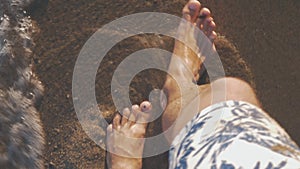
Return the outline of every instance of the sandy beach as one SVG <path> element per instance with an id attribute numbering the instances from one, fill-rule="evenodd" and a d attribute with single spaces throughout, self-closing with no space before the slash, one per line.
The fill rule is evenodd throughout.
<path id="1" fill-rule="evenodd" d="M 81 49 L 92 34 L 104 25 L 123 16 L 140 12 L 162 12 L 174 15 L 180 16 L 182 7 L 186 2 L 182 0 L 171 0 L 167 1 L 155 0 L 148 1 L 144 0 L 122 1 L 84 0 L 71 0 L 67 1 L 57 0 L 51 0 L 46 10 L 39 10 L 32 15 L 41 31 L 34 38 L 36 45 L 34 52 L 35 71 L 45 87 L 45 96 L 39 109 L 41 113 L 43 125 L 46 135 L 45 164 L 47 168 L 71 169 L 82 168 L 104 168 L 105 162 L 105 152 L 86 135 L 78 121 L 73 105 L 72 96 L 72 74 L 76 60 Z M 299 37 L 300 23 L 300 1 L 294 0 L 269 1 L 261 0 L 250 1 L 230 0 L 231 1 L 203 0 L 202 4 L 210 9 L 217 25 L 217 31 L 231 41 L 239 50 L 242 58 L 247 62 L 253 74 L 258 96 L 265 110 L 284 127 L 296 143 L 300 145 L 300 133 L 299 128 L 300 118 L 299 111 L 300 89 L 300 73 L 299 69 L 300 59 Z M 149 46 L 159 47 L 172 51 L 172 40 L 163 37 L 163 46 L 160 40 L 153 40 L 148 36 L 129 38 L 118 44 L 107 54 L 98 72 L 96 82 L 96 91 L 97 99 L 102 101 L 100 107 L 106 114 L 106 118 L 109 122 L 116 112 L 110 93 L 110 84 L 112 73 L 123 59 L 133 52 Z M 133 103 L 138 103 L 148 98 L 146 93 L 153 89 L 161 87 L 163 83 L 162 73 L 151 71 L 142 73 L 131 83 L 130 98 Z M 167 153 L 158 156 L 145 159 L 143 168 L 156 168 L 163 169 L 167 167 Z M 160 123 L 154 123 L 151 130 L 159 129 L 159 126 L 153 126 Z M 99 128 L 99 134 L 105 133 L 104 129 Z M 146 76 L 146 80 L 139 80 Z"/>

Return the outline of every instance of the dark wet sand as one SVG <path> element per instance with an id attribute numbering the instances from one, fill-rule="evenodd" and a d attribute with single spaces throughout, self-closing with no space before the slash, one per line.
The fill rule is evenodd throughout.
<path id="1" fill-rule="evenodd" d="M 141 1 L 143 0 L 129 2 L 121 1 L 116 2 L 99 0 L 73 0 L 67 1 L 51 0 L 45 13 L 41 15 L 37 13 L 34 17 L 40 26 L 40 35 L 35 38 L 36 45 L 35 54 L 36 72 L 45 86 L 45 97 L 40 108 L 43 123 L 47 137 L 47 143 L 45 153 L 46 168 L 104 168 L 105 152 L 89 139 L 83 131 L 74 111 L 71 92 L 72 80 L 72 74 L 75 62 L 81 48 L 85 42 L 97 29 L 115 19 L 132 13 L 149 11 L 164 12 L 180 16 L 181 9 L 186 1 Z M 275 1 L 258 0 L 254 1 L 248 1 L 233 0 L 229 1 L 207 0 L 204 4 L 212 9 L 215 20 L 218 25 L 217 31 L 232 41 L 238 48 L 242 56 L 252 68 L 259 97 L 266 111 L 282 125 L 296 142 L 300 145 L 300 136 L 299 127 L 300 117 L 298 113 L 300 105 L 299 77 L 300 51 L 299 37 L 300 24 L 299 17 L 300 1 L 295 0 Z M 116 46 L 108 56 L 106 62 L 99 71 L 96 88 L 97 98 L 102 100 L 101 109 L 106 111 L 108 121 L 113 116 L 114 108 L 111 100 L 109 84 L 112 71 L 121 60 L 134 51 L 141 49 L 146 45 L 160 46 L 160 42 L 145 38 L 148 42 L 136 37 Z M 132 82 L 131 99 L 137 103 L 147 98 L 147 94 L 142 89 L 146 88 L 149 92 L 154 87 L 161 87 L 162 78 L 157 76 L 155 72 L 146 73 L 149 78 L 144 81 L 148 84 L 140 84 L 138 80 Z M 146 160 L 144 168 L 165 168 L 167 163 L 165 155 Z M 163 48 L 170 50 L 172 43 L 165 40 Z M 124 44 L 131 47 L 136 46 L 131 50 L 124 50 Z M 159 81 L 156 85 L 151 85 L 150 81 Z M 99 135 L 105 132 L 99 129 Z"/>

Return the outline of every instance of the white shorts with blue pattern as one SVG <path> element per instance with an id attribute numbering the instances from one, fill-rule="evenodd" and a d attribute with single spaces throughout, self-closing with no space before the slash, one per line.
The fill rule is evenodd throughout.
<path id="1" fill-rule="evenodd" d="M 228 101 L 216 104 L 205 109 L 194 117 L 181 131 L 174 140 L 171 146 L 169 155 L 170 169 L 192 169 L 196 168 L 203 169 L 300 169 L 300 151 L 297 145 L 293 142 L 285 131 L 270 117 L 262 110 L 255 106 L 245 102 L 237 101 Z"/>

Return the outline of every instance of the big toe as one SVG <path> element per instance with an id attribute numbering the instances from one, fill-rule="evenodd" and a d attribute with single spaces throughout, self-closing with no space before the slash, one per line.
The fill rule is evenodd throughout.
<path id="1" fill-rule="evenodd" d="M 190 22 L 195 23 L 198 17 L 201 5 L 199 1 L 195 0 L 190 0 L 184 7 L 182 11 L 183 17 L 185 19 Z"/>
<path id="2" fill-rule="evenodd" d="M 152 108 L 152 104 L 150 102 L 146 101 L 145 101 L 141 103 L 139 107 L 140 109 L 138 110 L 141 110 L 137 113 L 136 114 L 136 122 L 139 123 L 146 124 L 148 123 L 152 113 L 151 114 Z"/>
<path id="3" fill-rule="evenodd" d="M 113 129 L 118 130 L 119 130 L 121 126 L 120 119 L 121 121 L 121 116 L 118 114 L 114 117 L 113 121 L 112 126 Z"/>
<path id="4" fill-rule="evenodd" d="M 142 112 L 150 112 L 152 110 L 152 106 L 150 102 L 146 101 L 145 101 L 141 103 L 140 106 Z"/>

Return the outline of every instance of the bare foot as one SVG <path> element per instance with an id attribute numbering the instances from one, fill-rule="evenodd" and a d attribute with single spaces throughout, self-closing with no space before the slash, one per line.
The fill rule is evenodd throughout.
<path id="1" fill-rule="evenodd" d="M 183 19 L 179 26 L 178 31 L 178 36 L 185 41 L 183 43 L 177 40 L 175 41 L 174 50 L 173 49 L 174 56 L 179 56 L 182 61 L 186 64 L 187 68 L 191 70 L 194 76 L 194 81 L 197 81 L 199 77 L 199 70 L 202 64 L 202 60 L 200 59 L 199 52 L 201 52 L 199 48 L 199 41 L 203 41 L 203 39 L 196 39 L 202 37 L 194 33 L 197 33 L 196 28 L 199 28 L 212 42 L 216 37 L 216 33 L 214 30 L 216 26 L 214 22 L 209 9 L 205 8 L 200 9 L 201 7 L 199 1 L 195 0 L 190 0 L 185 6 L 182 11 Z M 170 71 L 188 71 L 185 69 L 179 69 L 178 63 L 173 64 L 171 61 L 170 66 Z M 193 50 L 197 50 L 196 53 L 187 46 L 196 46 Z M 187 73 L 183 72 L 182 76 L 186 78 Z M 173 70 L 173 65 L 175 70 Z M 191 80 L 190 78 L 186 80 Z"/>
<path id="2" fill-rule="evenodd" d="M 197 39 L 202 36 L 200 36 L 195 33 L 198 27 L 211 42 L 216 38 L 216 33 L 214 30 L 216 26 L 211 16 L 211 12 L 206 8 L 201 8 L 200 2 L 196 0 L 190 0 L 185 6 L 182 11 L 183 17 L 178 29 L 178 34 L 179 38 L 183 40 L 183 42 L 176 40 L 175 42 L 173 54 L 172 58 L 170 62 L 168 73 L 174 77 L 168 75 L 163 90 L 167 97 L 167 101 L 162 98 L 161 97 L 162 105 L 165 109 L 163 116 L 163 130 L 166 130 L 172 125 L 179 115 L 181 108 L 184 107 L 191 102 L 191 100 L 197 96 L 197 92 L 195 92 L 196 81 L 200 78 L 199 72 L 202 66 L 203 61 L 206 56 L 201 56 L 201 47 L 198 43 L 203 41 L 203 39 Z M 212 50 L 215 50 L 213 45 L 211 45 Z M 181 88 L 177 85 L 179 81 Z"/>
<path id="3" fill-rule="evenodd" d="M 140 106 L 136 105 L 132 105 L 132 112 L 127 108 L 123 109 L 123 114 L 122 118 L 119 114 L 114 117 L 113 123 L 108 126 L 107 131 L 107 146 L 108 156 L 107 161 L 110 169 L 140 169 L 142 166 L 142 157 L 144 146 L 144 137 L 146 132 L 146 128 L 148 123 L 147 119 L 148 120 L 151 114 L 150 112 L 152 108 L 151 104 L 146 101 L 140 104 Z"/>

